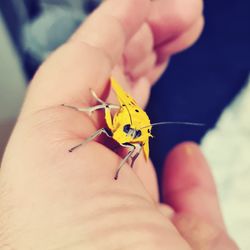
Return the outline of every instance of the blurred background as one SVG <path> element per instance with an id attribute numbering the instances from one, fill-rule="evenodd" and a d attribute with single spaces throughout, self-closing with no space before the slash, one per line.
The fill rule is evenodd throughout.
<path id="1" fill-rule="evenodd" d="M 203 34 L 195 46 L 173 57 L 168 70 L 153 89 L 147 111 L 154 122 L 163 121 L 188 121 L 205 123 L 206 127 L 172 126 L 155 128 L 153 132 L 156 138 L 151 141 L 151 156 L 155 164 L 159 177 L 166 153 L 176 144 L 182 141 L 191 140 L 201 143 L 203 149 L 211 165 L 218 186 L 222 207 L 229 230 L 242 249 L 250 249 L 250 212 L 250 159 L 248 152 L 250 148 L 250 90 L 248 78 L 250 69 L 250 0 L 220 0 L 205 1 L 205 11 L 206 24 Z M 22 102 L 27 84 L 40 64 L 47 56 L 53 50 L 63 43 L 89 13 L 99 4 L 102 0 L 0 0 L 0 160 L 5 145 L 11 131 Z"/>

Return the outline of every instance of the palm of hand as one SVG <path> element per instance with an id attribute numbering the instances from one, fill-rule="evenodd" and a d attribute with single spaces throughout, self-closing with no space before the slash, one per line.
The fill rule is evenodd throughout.
<path id="1" fill-rule="evenodd" d="M 15 166 L 15 178 L 14 182 L 19 184 L 12 193 L 13 197 L 21 197 L 29 201 L 18 205 L 19 209 L 29 216 L 18 218 L 12 216 L 12 222 L 19 221 L 18 226 L 27 232 L 26 236 L 32 239 L 29 245 L 36 244 L 45 250 L 48 245 L 61 249 L 62 247 L 75 249 L 82 247 L 86 249 L 105 249 L 105 244 L 109 250 L 113 246 L 129 246 L 142 241 L 147 242 L 146 238 L 154 236 L 151 226 L 157 227 L 162 233 L 166 230 L 174 230 L 170 222 L 165 223 L 156 202 L 158 195 L 154 170 L 150 162 L 146 163 L 143 157 L 138 158 L 134 171 L 125 166 L 118 181 L 113 181 L 114 174 L 121 160 L 119 156 L 99 142 L 90 142 L 72 153 L 68 153 L 68 149 L 88 137 L 99 128 L 103 126 L 103 120 L 102 111 L 98 111 L 90 117 L 86 114 L 82 113 L 58 105 L 27 114 L 22 115 L 15 129 L 15 140 L 10 142 L 11 154 L 17 155 L 17 159 L 9 159 L 7 150 L 5 157 L 5 165 Z M 127 76 L 120 65 L 115 69 L 117 77 L 127 79 Z M 95 104 L 87 90 L 86 95 L 90 96 L 87 104 L 67 102 L 71 105 L 79 106 Z M 16 166 L 26 166 L 28 175 L 23 176 L 21 167 L 16 170 Z M 28 189 L 32 189 L 35 195 L 27 199 L 26 194 Z M 23 240 L 23 235 L 17 239 L 18 244 L 28 246 Z M 141 233 L 139 238 L 136 232 L 139 228 L 143 228 L 144 233 Z M 60 239 L 67 239 L 66 246 L 60 245 Z M 121 237 L 134 240 L 131 242 L 121 241 Z M 34 85 L 38 79 L 42 73 L 38 73 L 33 82 Z M 46 64 L 50 64 L 54 60 L 52 56 Z M 154 241 L 164 237 L 159 234 Z M 128 80 L 130 91 L 134 90 L 131 86 Z M 45 233 L 42 228 L 47 228 Z M 115 101 L 111 97 L 109 101 Z M 48 235 L 54 235 L 51 239 Z M 7 175 L 12 173 L 8 170 Z"/>
<path id="2" fill-rule="evenodd" d="M 164 235 L 168 230 L 172 231 L 171 242 L 176 245 L 181 240 L 178 234 L 174 234 L 175 230 L 171 223 L 165 220 L 157 205 L 158 193 L 155 175 L 152 164 L 141 157 L 137 160 L 134 171 L 128 166 L 124 166 L 118 181 L 114 181 L 114 174 L 121 160 L 119 156 L 99 142 L 90 142 L 72 153 L 68 153 L 68 149 L 88 137 L 99 128 L 103 126 L 103 116 L 93 114 L 92 118 L 86 114 L 59 106 L 40 110 L 31 114 L 21 116 L 14 132 L 15 140 L 10 142 L 11 154 L 19 156 L 15 159 L 8 157 L 8 150 L 5 156 L 5 165 L 15 166 L 13 183 L 18 183 L 8 197 L 22 197 L 24 204 L 18 204 L 18 209 L 24 213 L 22 217 L 11 216 L 11 222 L 24 230 L 28 235 L 21 234 L 16 240 L 18 245 L 27 247 L 38 244 L 44 250 L 49 246 L 61 249 L 77 249 L 81 247 L 85 249 L 112 249 L 112 247 L 121 246 L 129 248 L 138 244 L 142 247 L 146 247 L 149 238 L 152 238 L 153 244 L 160 244 L 164 250 Z M 33 196 L 27 197 L 27 192 L 30 188 L 34 192 Z M 156 237 L 152 228 L 160 230 Z M 23 241 L 26 237 L 33 240 L 28 243 Z M 5 175 L 13 175 L 9 168 Z M 124 72 L 119 69 L 119 75 L 125 76 Z M 61 239 L 68 239 L 61 246 Z M 143 232 L 138 236 L 137 232 L 140 228 Z M 24 177 L 22 171 L 29 172 Z M 95 104 L 91 100 L 88 104 Z M 20 166 L 25 166 L 25 170 Z M 53 234 L 53 238 L 48 237 Z"/>
<path id="3" fill-rule="evenodd" d="M 165 249 L 170 246 L 174 249 L 190 249 L 168 218 L 168 207 L 161 207 L 158 202 L 158 193 L 154 170 L 150 161 L 146 164 L 143 157 L 139 158 L 133 172 L 128 166 L 124 167 L 118 181 L 113 180 L 115 171 L 120 161 L 120 157 L 99 142 L 91 142 L 71 154 L 66 151 L 104 125 L 100 116 L 95 115 L 91 118 L 84 114 L 65 108 L 59 105 L 65 103 L 75 106 L 83 106 L 94 105 L 88 90 L 91 86 L 101 98 L 105 98 L 108 91 L 106 82 L 111 74 L 123 82 L 124 86 L 139 102 L 142 107 L 146 103 L 151 85 L 160 75 L 167 65 L 161 61 L 166 61 L 170 54 L 189 46 L 197 37 L 200 32 L 203 23 L 200 11 L 193 13 L 194 17 L 180 22 L 179 32 L 169 37 L 165 26 L 156 18 L 153 10 L 149 18 L 150 27 L 143 21 L 152 6 L 158 9 L 164 3 L 160 2 L 149 3 L 145 0 L 140 0 L 143 8 L 139 11 L 133 8 L 133 1 L 124 1 L 119 8 L 116 2 L 110 0 L 81 27 L 71 40 L 56 51 L 41 67 L 33 80 L 21 114 L 5 154 L 0 176 L 1 202 L 1 212 L 1 227 L 10 229 L 4 230 L 3 237 L 12 239 L 10 245 L 17 249 Z M 95 36 L 95 29 L 103 31 L 101 39 Z M 117 63 L 123 53 L 123 60 Z M 109 102 L 115 101 L 110 97 Z M 113 13 L 113 6 L 117 7 Z M 143 49 L 138 52 L 138 47 Z M 111 34 L 115 39 L 111 40 Z"/>

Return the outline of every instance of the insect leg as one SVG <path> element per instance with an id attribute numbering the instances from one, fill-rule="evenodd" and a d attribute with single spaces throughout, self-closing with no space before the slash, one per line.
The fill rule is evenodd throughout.
<path id="1" fill-rule="evenodd" d="M 131 167 L 132 169 L 136 160 L 140 154 L 142 150 L 142 145 L 140 143 L 138 144 L 139 148 L 138 152 L 133 156 L 131 156 L 132 161 L 131 163 Z"/>
<path id="2" fill-rule="evenodd" d="M 101 104 L 89 107 L 84 107 L 80 108 L 64 104 L 61 106 L 67 107 L 73 109 L 77 111 L 84 112 L 86 112 L 90 114 L 95 111 L 101 109 L 109 108 L 110 109 L 119 109 L 120 107 L 120 106 L 112 104 L 108 104 L 109 103 L 105 104 Z"/>
<path id="3" fill-rule="evenodd" d="M 86 108 L 89 109 L 94 108 L 94 110 L 92 111 L 89 112 L 93 112 L 95 110 L 100 109 L 104 109 L 108 108 L 109 110 L 114 109 L 120 109 L 120 106 L 118 105 L 107 103 L 102 100 L 98 97 L 94 91 L 95 90 L 90 89 L 92 90 L 90 90 L 92 95 L 96 101 L 100 103 L 102 105 L 97 105 L 92 107 Z"/>
<path id="4" fill-rule="evenodd" d="M 108 127 L 112 132 L 114 129 L 113 122 L 111 113 L 111 109 L 110 108 L 106 106 L 105 109 L 105 119 Z"/>
<path id="5" fill-rule="evenodd" d="M 89 107 L 86 107 L 80 108 L 68 105 L 62 104 L 62 106 L 63 106 L 82 112 L 88 112 L 90 114 L 95 111 L 99 109 L 106 109 L 108 108 L 109 110 L 114 109 L 120 109 L 120 106 L 118 105 L 107 103 L 100 99 L 92 89 L 90 91 L 95 100 L 99 103 L 101 104 Z"/>
<path id="6" fill-rule="evenodd" d="M 105 102 L 98 97 L 94 91 L 95 90 L 90 89 L 90 91 L 92 95 L 96 101 L 102 104 L 107 104 Z"/>
<path id="7" fill-rule="evenodd" d="M 119 173 L 121 169 L 124 165 L 126 162 L 131 156 L 134 152 L 136 148 L 135 145 L 129 143 L 127 144 L 122 144 L 122 146 L 130 148 L 129 152 L 128 153 L 123 159 L 120 164 L 117 171 L 116 172 L 114 179 L 117 180 L 118 178 Z"/>
<path id="8" fill-rule="evenodd" d="M 81 143 L 75 146 L 70 149 L 69 148 L 69 152 L 72 152 L 77 148 L 95 139 L 95 138 L 103 133 L 104 133 L 109 137 L 111 137 L 112 136 L 108 130 L 104 128 L 97 130 L 96 132 L 89 137 L 87 138 Z"/>

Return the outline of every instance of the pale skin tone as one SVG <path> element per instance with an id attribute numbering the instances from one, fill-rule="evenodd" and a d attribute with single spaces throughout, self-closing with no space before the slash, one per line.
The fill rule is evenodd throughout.
<path id="1" fill-rule="evenodd" d="M 203 25 L 202 2 L 198 0 L 156 0 L 151 2 L 147 0 L 108 0 L 82 25 L 69 41 L 52 54 L 40 68 L 32 81 L 19 118 L 6 150 L 0 171 L 0 250 L 11 249 L 21 250 L 34 249 L 38 250 L 53 249 L 100 249 L 104 250 L 121 249 L 170 249 L 174 250 L 203 249 L 238 249 L 228 235 L 224 225 L 217 198 L 216 189 L 207 164 L 198 146 L 192 143 L 184 143 L 176 147 L 168 156 L 164 166 L 163 183 L 163 193 L 165 205 L 159 203 L 157 184 L 154 169 L 151 162 L 145 162 L 143 156 L 139 157 L 132 170 L 127 164 L 122 170 L 118 180 L 114 181 L 113 177 L 121 158 L 106 146 L 98 142 L 91 142 L 69 154 L 68 149 L 82 141 L 103 125 L 103 115 L 95 115 L 90 117 L 86 114 L 61 106 L 64 103 L 79 107 L 95 105 L 88 89 L 92 89 L 105 101 L 109 91 L 108 80 L 111 74 L 116 76 L 126 90 L 144 107 L 148 99 L 150 88 L 165 69 L 170 56 L 192 45 L 200 35 Z M 115 98 L 111 96 L 107 101 L 115 103 Z"/>

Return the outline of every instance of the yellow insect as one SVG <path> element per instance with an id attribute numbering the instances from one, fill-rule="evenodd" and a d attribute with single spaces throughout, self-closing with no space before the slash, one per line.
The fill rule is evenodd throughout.
<path id="1" fill-rule="evenodd" d="M 99 109 L 105 109 L 105 117 L 106 123 L 108 128 L 102 128 L 98 130 L 92 135 L 79 144 L 70 149 L 69 152 L 73 152 L 77 148 L 90 141 L 94 140 L 98 136 L 103 133 L 112 138 L 116 141 L 122 146 L 128 148 L 128 152 L 121 162 L 116 173 L 114 178 L 117 179 L 121 169 L 127 161 L 131 158 L 131 168 L 140 153 L 142 149 L 146 160 L 148 160 L 149 156 L 149 138 L 152 137 L 151 130 L 152 126 L 155 125 L 167 124 L 180 123 L 178 122 L 163 122 L 155 123 L 151 124 L 148 116 L 145 111 L 142 110 L 131 96 L 126 93 L 114 78 L 111 78 L 111 86 L 115 93 L 120 105 L 110 104 L 105 102 L 99 98 L 97 96 L 93 90 L 91 90 L 92 95 L 96 100 L 99 104 L 95 106 L 91 107 L 83 108 L 78 108 L 66 105 L 62 105 L 77 110 L 91 113 Z M 200 125 L 202 124 L 195 123 L 181 122 L 181 124 L 194 125 Z M 115 110 L 117 111 L 112 117 L 111 110 Z"/>

